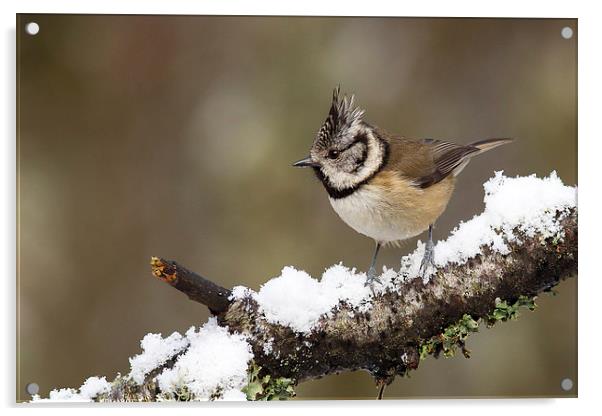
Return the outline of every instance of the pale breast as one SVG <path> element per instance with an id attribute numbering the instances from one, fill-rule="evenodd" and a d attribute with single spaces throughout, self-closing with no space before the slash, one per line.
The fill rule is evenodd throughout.
<path id="1" fill-rule="evenodd" d="M 331 205 L 344 222 L 358 232 L 383 243 L 408 239 L 421 233 L 441 215 L 450 199 L 454 182 L 453 178 L 448 178 L 426 189 L 422 189 L 412 186 L 410 182 L 395 174 L 383 172 L 349 196 L 337 199 L 329 198 Z"/>

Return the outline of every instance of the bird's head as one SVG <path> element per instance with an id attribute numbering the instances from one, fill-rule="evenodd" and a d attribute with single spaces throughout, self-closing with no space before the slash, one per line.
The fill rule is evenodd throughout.
<path id="1" fill-rule="evenodd" d="M 331 105 L 328 116 L 317 133 L 308 157 L 292 164 L 296 167 L 312 167 L 327 189 L 331 188 L 339 191 L 355 187 L 373 175 L 380 167 L 385 156 L 385 145 L 379 138 L 374 128 L 363 121 L 364 110 L 354 106 L 354 97 L 340 96 L 340 89 L 336 88 L 333 93 Z"/>

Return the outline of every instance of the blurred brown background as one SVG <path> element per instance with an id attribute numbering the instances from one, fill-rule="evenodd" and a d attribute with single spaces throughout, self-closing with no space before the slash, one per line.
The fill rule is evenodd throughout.
<path id="1" fill-rule="evenodd" d="M 577 113 L 576 108 L 577 20 L 491 19 L 22 15 L 18 16 L 18 160 L 19 200 L 18 399 L 28 399 L 23 386 L 36 381 L 45 396 L 52 387 L 77 387 L 89 376 L 128 373 L 128 357 L 140 352 L 139 341 L 147 332 L 172 333 L 205 322 L 208 311 L 149 275 L 149 258 L 154 255 L 175 259 L 226 287 L 242 284 L 255 289 L 286 265 L 294 265 L 318 276 L 325 267 L 338 262 L 366 269 L 373 243 L 346 226 L 330 208 L 325 192 L 310 172 L 291 168 L 290 163 L 305 155 L 328 110 L 332 88 L 340 83 L 344 91 L 355 93 L 367 120 L 392 132 L 408 136 L 452 139 L 462 143 L 490 137 L 516 137 L 517 142 L 476 158 L 463 173 L 456 192 L 434 235 L 443 239 L 454 225 L 482 210 L 482 184 L 498 169 L 510 175 L 546 174 L 555 169 L 567 184 L 576 184 Z M 498 396 L 570 396 L 576 394 L 576 278 L 559 286 L 557 297 L 543 296 L 535 313 L 524 312 L 521 318 L 469 337 L 473 358 L 427 359 L 410 378 L 396 379 L 385 397 Z M 357 371 L 299 385 L 298 398 L 374 398 L 377 392 L 368 374 Z M 378 263 L 398 268 L 400 256 L 415 247 L 413 240 L 400 249 L 384 249 Z M 22 27 L 32 20 L 41 26 L 37 36 L 26 35 Z M 559 386 L 563 377 L 574 379 L 575 389 L 565 393 Z M 560 36 L 565 25 L 575 30 L 572 40 Z"/>

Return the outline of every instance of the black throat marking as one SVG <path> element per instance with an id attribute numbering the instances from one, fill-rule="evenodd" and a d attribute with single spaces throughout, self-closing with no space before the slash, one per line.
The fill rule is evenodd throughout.
<path id="1" fill-rule="evenodd" d="M 351 195 L 372 179 L 375 175 L 379 173 L 386 164 L 389 157 L 389 144 L 374 132 L 372 133 L 376 136 L 376 140 L 383 146 L 383 157 L 377 169 L 369 176 L 360 182 L 350 187 L 339 189 L 333 186 L 324 174 L 319 167 L 312 167 L 317 177 L 321 182 L 329 195 L 331 199 L 341 199 Z"/>

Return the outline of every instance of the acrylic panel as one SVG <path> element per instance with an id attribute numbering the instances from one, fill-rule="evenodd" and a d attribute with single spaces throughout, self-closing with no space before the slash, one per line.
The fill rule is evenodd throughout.
<path id="1" fill-rule="evenodd" d="M 17 400 L 234 400 L 385 399 L 485 397 L 577 397 L 577 19 L 71 15 L 23 14 L 17 16 L 17 145 L 18 153 Z M 428 225 L 433 226 L 433 257 L 428 257 Z M 383 243 L 372 270 L 368 270 L 376 242 Z"/>

